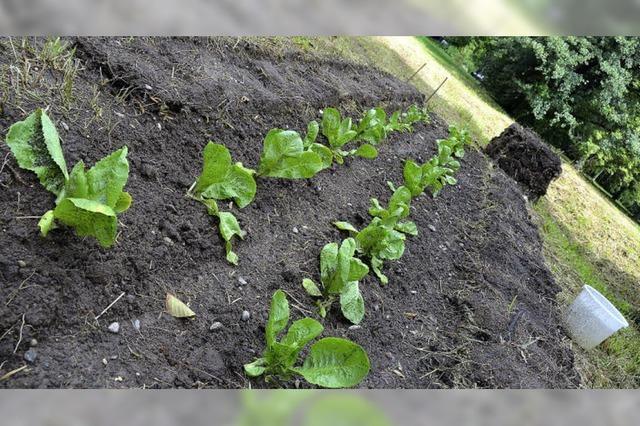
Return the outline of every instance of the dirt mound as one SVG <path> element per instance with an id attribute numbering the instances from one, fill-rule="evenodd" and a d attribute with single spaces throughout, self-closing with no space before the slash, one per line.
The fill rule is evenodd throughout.
<path id="1" fill-rule="evenodd" d="M 45 239 L 38 236 L 37 217 L 53 205 L 53 197 L 38 184 L 36 176 L 19 169 L 5 144 L 0 144 L 0 155 L 8 160 L 0 176 L 0 370 L 1 375 L 25 364 L 23 358 L 32 338 L 37 338 L 35 362 L 0 385 L 8 387 L 247 387 L 241 367 L 264 348 L 264 327 L 271 295 L 279 287 L 289 292 L 294 317 L 312 311 L 313 305 L 301 286 L 302 277 L 317 277 L 320 247 L 342 237 L 331 222 L 344 219 L 357 225 L 366 220 L 369 197 L 389 198 L 388 181 L 401 182 L 403 162 L 407 157 L 423 162 L 435 153 L 435 139 L 447 137 L 446 123 L 434 116 L 431 125 L 418 125 L 413 134 L 395 134 L 382 146 L 377 160 L 353 159 L 307 180 L 260 179 L 255 201 L 243 210 L 235 210 L 248 237 L 234 245 L 241 264 L 233 268 L 224 259 L 224 247 L 204 207 L 183 196 L 201 169 L 201 150 L 209 139 L 227 145 L 235 160 L 255 168 L 264 136 L 272 126 L 302 130 L 329 104 L 354 113 L 374 105 L 392 108 L 423 100 L 411 86 L 370 68 L 261 48 L 250 41 L 221 39 L 82 39 L 75 43 L 84 65 L 74 80 L 74 102 L 62 109 L 58 91 L 49 89 L 63 78 L 55 69 L 32 83 L 29 93 L 45 93 L 62 137 L 64 150 L 71 165 L 81 158 L 89 164 L 125 144 L 130 148 L 131 173 L 127 189 L 135 199 L 131 209 L 121 216 L 117 244 L 110 250 L 101 249 L 93 239 L 80 239 L 67 229 L 57 229 Z M 412 214 L 421 234 L 408 240 L 404 258 L 385 267 L 390 283 L 384 288 L 370 276 L 360 285 L 368 308 L 360 329 L 352 329 L 335 314 L 327 316 L 324 335 L 346 336 L 362 345 L 369 354 L 373 370 L 361 386 L 382 388 L 491 387 L 575 387 L 578 380 L 554 304 L 557 287 L 544 264 L 539 237 L 518 187 L 480 152 L 470 150 L 462 161 L 458 186 L 446 188 L 438 198 L 421 197 L 412 204 Z M 9 125 L 40 104 L 34 97 L 12 91 L 0 117 L 2 135 Z M 162 312 L 165 292 L 175 293 L 198 314 L 193 320 L 175 320 Z M 0 66 L 10 64 L 16 56 L 0 44 Z M 106 329 L 112 321 L 120 321 L 120 332 L 114 335 Z M 97 321 L 93 319 L 124 292 L 123 296 Z M 249 321 L 240 321 L 243 309 L 252 313 Z M 217 320 L 224 326 L 212 331 L 208 327 Z M 267 386 L 262 380 L 252 380 L 252 387 Z M 131 323 L 140 320 L 139 332 Z"/>
<path id="2" fill-rule="evenodd" d="M 552 180 L 560 176 L 562 170 L 560 158 L 545 144 L 535 132 L 516 123 L 514 123 L 493 139 L 486 148 L 486 153 L 510 176 L 517 181 L 534 200 L 546 194 L 547 189 Z"/>

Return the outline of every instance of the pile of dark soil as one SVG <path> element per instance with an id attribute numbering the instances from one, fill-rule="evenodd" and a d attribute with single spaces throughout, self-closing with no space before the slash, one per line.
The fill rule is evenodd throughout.
<path id="1" fill-rule="evenodd" d="M 435 139 L 447 137 L 447 124 L 434 115 L 431 125 L 418 125 L 413 134 L 394 134 L 381 148 L 377 160 L 354 159 L 307 180 L 261 179 L 254 203 L 236 213 L 248 236 L 234 245 L 241 265 L 229 266 L 214 221 L 201 205 L 183 196 L 201 169 L 201 150 L 209 139 L 227 145 L 235 160 L 255 168 L 264 136 L 272 126 L 304 130 L 308 120 L 319 117 L 318 110 L 331 105 L 354 114 L 376 104 L 391 109 L 422 101 L 422 96 L 411 86 L 381 72 L 348 63 L 268 48 L 241 39 L 82 39 L 73 41 L 83 65 L 74 79 L 74 102 L 63 108 L 53 87 L 64 78 L 55 68 L 42 73 L 40 80 L 29 80 L 29 92 L 11 91 L 0 116 L 0 132 L 36 107 L 48 102 L 63 139 L 63 148 L 71 165 L 81 158 L 89 165 L 126 143 L 130 149 L 131 172 L 127 189 L 134 197 L 133 207 L 120 217 L 120 234 L 114 247 L 105 251 L 92 238 L 80 239 L 67 229 L 57 229 L 44 239 L 38 235 L 37 217 L 53 205 L 53 197 L 41 187 L 33 174 L 20 170 L 3 143 L 0 152 L 6 163 L 0 174 L 0 376 L 24 365 L 28 367 L 0 384 L 5 387 L 263 387 L 263 380 L 248 381 L 241 368 L 264 348 L 264 327 L 271 295 L 279 287 L 289 292 L 293 315 L 312 314 L 313 304 L 301 287 L 302 277 L 317 277 L 320 247 L 342 237 L 330 222 L 343 219 L 358 225 L 366 221 L 370 196 L 386 201 L 390 194 L 386 181 L 401 182 L 403 159 L 426 160 L 435 153 Z M 384 288 L 370 276 L 361 285 L 368 311 L 360 328 L 349 328 L 337 312 L 328 314 L 324 335 L 346 336 L 362 345 L 369 353 L 373 370 L 361 386 L 378 388 L 501 387 L 573 387 L 579 384 L 571 351 L 567 348 L 554 301 L 558 289 L 542 259 L 540 239 L 518 186 L 480 152 L 471 149 L 463 160 L 457 187 L 448 187 L 435 199 L 424 196 L 413 202 L 412 214 L 421 234 L 408 239 L 405 257 L 384 267 L 391 283 Z M 165 292 L 175 293 L 198 314 L 193 320 L 178 320 L 163 313 Z M 3 69 L 17 60 L 5 40 L 0 45 L 0 65 Z M 110 333 L 106 327 L 115 320 L 121 324 L 119 334 Z M 96 321 L 95 317 L 124 292 L 124 296 Z M 30 351 L 31 363 L 23 359 L 34 338 L 38 343 Z M 247 322 L 240 319 L 244 309 L 252 314 Z M 29 53 L 19 53 L 18 58 L 31 58 Z M 210 331 L 213 322 L 223 326 Z M 139 331 L 131 324 L 139 319 Z"/>
<path id="2" fill-rule="evenodd" d="M 520 184 L 525 191 L 535 200 L 546 194 L 549 183 L 561 175 L 561 161 L 558 155 L 549 148 L 533 130 L 524 127 L 517 123 L 513 123 L 498 136 L 491 140 L 486 148 L 486 152 L 499 166 L 503 170 Z"/>

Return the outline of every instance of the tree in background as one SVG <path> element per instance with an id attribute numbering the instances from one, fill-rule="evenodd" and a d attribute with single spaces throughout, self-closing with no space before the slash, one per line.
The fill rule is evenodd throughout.
<path id="1" fill-rule="evenodd" d="M 640 211 L 640 116 L 640 39 L 633 37 L 522 37 L 474 38 L 447 38 L 448 42 L 473 60 L 483 78 L 482 83 L 498 103 L 519 122 L 533 128 L 548 142 L 566 152 L 584 172 L 594 179 L 630 210 L 636 212 Z"/>

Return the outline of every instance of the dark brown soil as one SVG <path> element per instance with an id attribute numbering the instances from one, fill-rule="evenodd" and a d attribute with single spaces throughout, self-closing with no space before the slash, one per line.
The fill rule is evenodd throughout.
<path id="1" fill-rule="evenodd" d="M 516 180 L 533 200 L 545 195 L 549 185 L 553 180 L 560 176 L 562 170 L 560 157 L 550 149 L 533 130 L 524 127 L 517 123 L 513 123 L 490 142 L 486 148 L 486 153 L 510 176 Z"/>
<path id="2" fill-rule="evenodd" d="M 238 268 L 227 265 L 215 223 L 202 206 L 183 196 L 201 169 L 200 151 L 209 139 L 227 145 L 235 160 L 255 168 L 263 137 L 272 126 L 301 130 L 327 105 L 355 114 L 370 106 L 405 107 L 423 98 L 413 87 L 377 70 L 275 49 L 243 40 L 217 39 L 82 39 L 74 41 L 84 67 L 75 78 L 74 101 L 67 107 L 60 106 L 60 71 L 49 69 L 29 84 L 29 93 L 12 89 L 1 106 L 0 133 L 35 107 L 48 105 L 61 133 L 69 165 L 81 159 L 90 164 L 126 143 L 130 149 L 131 172 L 127 189 L 134 197 L 133 207 L 121 217 L 117 245 L 102 250 L 93 239 L 80 239 L 67 229 L 54 230 L 47 239 L 39 237 L 36 218 L 53 205 L 53 197 L 42 188 L 33 174 L 20 170 L 3 143 L 0 152 L 7 165 L 0 172 L 0 376 L 23 365 L 32 338 L 37 338 L 36 361 L 0 385 L 6 387 L 264 387 L 263 380 L 246 380 L 241 367 L 263 349 L 264 324 L 271 295 L 279 287 L 289 292 L 294 317 L 312 309 L 312 302 L 301 288 L 301 279 L 318 275 L 318 255 L 322 245 L 342 238 L 331 221 L 365 222 L 370 197 L 389 198 L 388 180 L 399 183 L 404 158 L 426 161 L 435 151 L 435 140 L 446 136 L 447 125 L 435 115 L 430 125 L 418 125 L 413 134 L 394 134 L 381 148 L 377 160 L 355 159 L 306 181 L 259 179 L 256 200 L 236 214 L 249 236 L 234 246 L 241 259 Z M 463 160 L 458 186 L 446 188 L 436 199 L 424 196 L 413 202 L 412 213 L 421 235 L 409 238 L 404 258 L 385 267 L 391 283 L 384 288 L 370 276 L 361 285 L 368 310 L 360 329 L 350 329 L 337 313 L 327 316 L 324 335 L 345 336 L 366 347 L 373 369 L 361 386 L 378 388 L 505 387 L 576 387 L 579 382 L 553 300 L 558 289 L 542 259 L 540 239 L 520 190 L 501 170 L 495 169 L 482 153 L 472 149 Z M 163 313 L 165 292 L 175 293 L 198 314 L 193 320 L 177 320 Z M 5 71 L 16 59 L 6 39 L 0 45 L 0 64 Z M 124 291 L 125 295 L 96 322 L 95 317 Z M 113 321 L 120 321 L 120 334 L 111 334 L 106 327 Z M 240 321 L 243 309 L 252 313 L 248 322 Z M 221 330 L 209 331 L 214 320 L 223 323 Z M 135 318 L 142 322 L 139 333 L 131 324 Z M 20 59 L 31 57 L 20 51 Z"/>

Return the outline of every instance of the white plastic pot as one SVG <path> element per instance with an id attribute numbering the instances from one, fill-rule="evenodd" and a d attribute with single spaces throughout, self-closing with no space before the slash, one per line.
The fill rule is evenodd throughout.
<path id="1" fill-rule="evenodd" d="M 567 329 L 573 340 L 583 348 L 587 350 L 594 348 L 617 331 L 623 328 L 628 327 L 628 323 L 619 311 L 601 294 L 596 290 L 590 286 L 584 285 L 583 289 L 566 312 L 564 318 Z"/>

